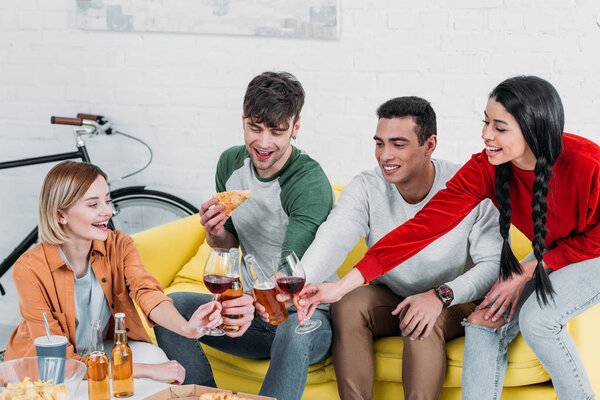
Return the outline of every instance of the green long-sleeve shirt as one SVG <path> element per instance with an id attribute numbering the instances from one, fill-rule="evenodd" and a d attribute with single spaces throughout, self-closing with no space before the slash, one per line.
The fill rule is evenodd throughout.
<path id="1" fill-rule="evenodd" d="M 271 178 L 260 178 L 257 174 L 245 146 L 235 146 L 223 152 L 219 160 L 216 173 L 216 192 L 236 190 L 253 190 L 251 197 L 235 210 L 224 226 L 239 240 L 243 255 L 252 253 L 262 267 L 269 265 L 274 257 L 278 259 L 282 250 L 294 250 L 300 259 L 312 242 L 319 226 L 326 218 L 333 205 L 334 198 L 331 186 L 324 172 L 318 163 L 300 150 L 293 147 L 291 156 L 281 170 Z M 242 278 L 245 291 L 252 286 L 244 272 Z"/>

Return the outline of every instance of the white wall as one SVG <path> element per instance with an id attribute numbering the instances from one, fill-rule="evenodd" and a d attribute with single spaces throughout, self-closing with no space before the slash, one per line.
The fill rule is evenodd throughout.
<path id="1" fill-rule="evenodd" d="M 74 116 L 78 111 L 108 115 L 120 130 L 134 134 L 150 143 L 156 155 L 151 168 L 131 180 L 177 194 L 198 205 L 214 191 L 214 166 L 221 150 L 242 142 L 241 105 L 245 87 L 253 76 L 265 70 L 287 70 L 297 75 L 308 93 L 297 145 L 319 160 L 333 183 L 347 183 L 355 173 L 374 166 L 372 135 L 376 126 L 375 108 L 386 99 L 402 95 L 419 95 L 430 100 L 437 112 L 439 128 L 437 156 L 461 162 L 483 147 L 480 139 L 481 117 L 488 92 L 503 79 L 516 74 L 536 74 L 550 80 L 561 94 L 566 111 L 566 129 L 600 143 L 600 1 L 596 0 L 441 0 L 418 1 L 398 0 L 341 0 L 341 37 L 339 41 L 311 41 L 199 35 L 83 31 L 75 28 L 75 0 L 0 0 L 0 161 L 75 149 L 69 128 L 49 126 L 50 115 Z M 35 223 L 37 195 L 43 176 L 50 165 L 0 171 L 2 221 L 0 233 L 0 258 L 4 257 Z M 115 178 L 145 163 L 145 151 L 136 143 L 113 137 L 100 137 L 89 144 L 93 160 Z M 11 280 L 7 276 L 0 281 L 6 285 Z"/>

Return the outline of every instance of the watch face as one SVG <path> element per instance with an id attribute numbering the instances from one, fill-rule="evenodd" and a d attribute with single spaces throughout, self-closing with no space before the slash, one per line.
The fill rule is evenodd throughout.
<path id="1" fill-rule="evenodd" d="M 439 289 L 439 294 L 444 298 L 448 299 L 452 297 L 452 292 L 450 288 L 446 286 L 440 286 Z"/>
<path id="2" fill-rule="evenodd" d="M 439 285 L 435 290 L 438 297 L 444 305 L 444 307 L 448 307 L 451 303 L 454 298 L 452 289 L 449 286 L 445 285 Z"/>

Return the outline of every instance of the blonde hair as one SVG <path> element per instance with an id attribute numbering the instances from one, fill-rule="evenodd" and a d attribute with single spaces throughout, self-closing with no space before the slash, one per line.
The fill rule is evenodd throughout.
<path id="1" fill-rule="evenodd" d="M 39 236 L 42 241 L 57 245 L 63 243 L 69 239 L 58 220 L 57 214 L 59 210 L 64 210 L 68 208 L 78 201 L 87 191 L 99 175 L 107 179 L 107 175 L 98 167 L 89 163 L 68 161 L 64 161 L 56 165 L 50 170 L 46 176 L 40 193 L 39 210 Z"/>

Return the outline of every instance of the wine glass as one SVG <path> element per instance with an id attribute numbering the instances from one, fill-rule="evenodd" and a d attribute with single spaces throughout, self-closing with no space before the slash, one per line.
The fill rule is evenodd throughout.
<path id="1" fill-rule="evenodd" d="M 278 263 L 276 275 L 276 281 L 279 289 L 293 296 L 300 292 L 304 286 L 306 277 L 305 272 L 299 260 L 294 251 L 290 250 L 283 250 Z M 299 326 L 296 327 L 295 332 L 298 334 L 305 334 L 313 331 L 319 328 L 322 324 L 320 320 L 310 320 L 305 317 Z"/>
<path id="2" fill-rule="evenodd" d="M 203 279 L 206 287 L 213 295 L 212 301 L 217 301 L 217 295 L 226 291 L 233 284 L 233 277 L 231 273 L 233 262 L 233 258 L 228 249 L 218 248 L 211 248 L 204 268 Z M 220 328 L 199 328 L 198 331 L 204 335 L 215 336 L 221 336 L 226 333 Z"/>

